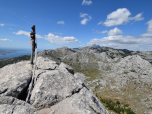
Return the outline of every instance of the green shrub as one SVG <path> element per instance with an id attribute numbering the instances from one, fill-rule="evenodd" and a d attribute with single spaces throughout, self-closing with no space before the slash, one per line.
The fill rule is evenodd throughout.
<path id="1" fill-rule="evenodd" d="M 137 72 L 135 70 L 131 70 L 131 72 Z"/>
<path id="2" fill-rule="evenodd" d="M 124 72 L 124 74 L 128 74 L 130 72 Z"/>
<path id="3" fill-rule="evenodd" d="M 117 101 L 115 102 L 110 99 L 105 98 L 107 99 L 105 99 L 100 97 L 100 101 L 103 103 L 105 103 L 106 107 L 110 110 L 112 110 L 117 113 L 120 114 L 121 114 L 122 111 L 122 113 L 126 112 L 128 114 L 135 114 L 132 110 L 131 112 L 131 108 L 126 109 L 124 108 L 129 106 L 129 104 L 124 104 L 123 108 L 122 106 L 121 108 L 120 103 L 121 105 L 120 101 Z"/>

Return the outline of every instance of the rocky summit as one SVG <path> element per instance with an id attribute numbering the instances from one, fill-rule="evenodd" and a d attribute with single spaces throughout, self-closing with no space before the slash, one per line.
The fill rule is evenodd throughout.
<path id="1" fill-rule="evenodd" d="M 37 64 L 34 78 L 35 77 L 36 81 L 32 90 L 30 98 L 28 103 L 25 102 L 28 92 L 28 88 L 31 81 L 33 72 L 33 68 L 30 64 L 30 61 L 23 61 L 9 65 L 6 66 L 0 69 L 0 114 L 109 114 L 101 102 L 93 93 L 84 83 L 84 81 L 86 77 L 79 73 L 74 73 L 74 72 L 73 68 L 63 62 L 59 63 L 56 62 L 47 58 L 39 57 L 37 59 Z"/>
<path id="2" fill-rule="evenodd" d="M 101 98 L 110 100 L 114 102 L 113 104 L 119 101 L 121 105 L 121 114 L 125 109 L 125 113 L 130 114 L 152 114 L 152 97 L 151 93 L 152 87 L 152 51 L 133 51 L 125 49 L 116 49 L 108 47 L 103 47 L 96 45 L 91 46 L 87 46 L 82 48 L 77 48 L 71 49 L 66 47 L 58 48 L 54 50 L 45 50 L 38 53 L 38 56 L 47 57 L 50 59 L 60 63 L 64 62 L 69 65 L 73 68 L 75 72 L 80 72 L 78 75 L 74 74 L 75 77 L 84 81 L 85 85 L 95 93 L 101 101 Z M 118 113 L 117 106 L 108 107 L 108 101 L 106 105 L 102 99 L 104 106 L 106 106 L 108 111 L 114 113 Z M 129 106 L 128 108 L 124 109 L 125 106 Z M 55 110 L 57 106 L 53 108 Z"/>

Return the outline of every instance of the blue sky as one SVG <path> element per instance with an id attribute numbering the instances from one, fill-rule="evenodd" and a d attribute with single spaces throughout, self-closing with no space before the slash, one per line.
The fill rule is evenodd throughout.
<path id="1" fill-rule="evenodd" d="M 151 8 L 152 0 L 42 0 L 6 0 L 2 0 L 0 4 L 0 16 L 1 14 L 0 23 L 0 47 L 15 48 L 31 48 L 29 33 L 32 31 L 30 27 L 34 24 L 36 27 L 36 29 L 38 49 L 54 49 L 66 46 L 70 48 L 81 47 L 89 45 L 96 44 L 103 46 L 115 48 L 120 49 L 125 49 L 145 51 L 152 51 L 152 6 Z"/>

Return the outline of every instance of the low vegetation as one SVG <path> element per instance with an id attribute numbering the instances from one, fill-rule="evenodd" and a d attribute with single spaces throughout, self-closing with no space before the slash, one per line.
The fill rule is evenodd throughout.
<path id="1" fill-rule="evenodd" d="M 96 95 L 108 110 L 111 110 L 118 114 L 135 114 L 131 109 L 131 107 L 130 109 L 128 104 L 124 104 L 120 103 L 120 101 L 119 100 L 115 101 L 114 101 L 110 99 L 100 97 L 102 96 L 99 97 L 97 93 Z"/>

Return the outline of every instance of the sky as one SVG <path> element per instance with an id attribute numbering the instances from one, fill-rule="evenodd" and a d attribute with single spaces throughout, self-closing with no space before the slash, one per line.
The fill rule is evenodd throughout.
<path id="1" fill-rule="evenodd" d="M 100 46 L 109 47 L 117 49 L 127 49 L 135 51 L 152 51 L 152 6 L 152 0 L 1 0 L 0 7 L 0 48 L 31 48 L 30 39 L 30 32 L 32 31 L 31 26 L 35 24 L 36 30 L 36 36 L 38 49 L 54 49 L 66 46 L 70 48 L 74 48 L 88 46 L 95 44 Z"/>

